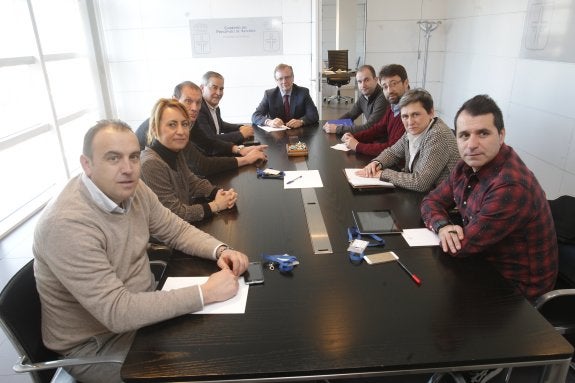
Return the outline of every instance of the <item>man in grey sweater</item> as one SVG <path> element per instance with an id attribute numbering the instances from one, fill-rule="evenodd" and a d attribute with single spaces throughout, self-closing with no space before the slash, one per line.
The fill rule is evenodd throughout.
<path id="1" fill-rule="evenodd" d="M 84 173 L 72 179 L 45 210 L 36 227 L 33 246 L 35 274 L 42 307 L 42 325 L 43 341 L 48 348 L 68 357 L 112 355 L 123 361 L 137 329 L 150 324 L 202 309 L 205 305 L 233 297 L 238 291 L 238 276 L 243 274 L 248 264 L 247 256 L 230 248 L 216 239 L 190 225 L 162 206 L 155 194 L 140 180 L 140 149 L 137 138 L 128 125 L 120 121 L 105 120 L 99 122 L 86 133 L 81 161 Z M 169 291 L 154 291 L 154 278 L 150 270 L 146 249 L 150 235 L 183 252 L 216 261 L 221 270 L 211 275 L 205 284 Z M 119 382 L 121 365 L 104 363 L 68 368 L 71 375 L 83 382 Z"/>
<path id="2" fill-rule="evenodd" d="M 376 76 L 375 69 L 370 65 L 364 65 L 358 68 L 356 75 L 356 81 L 360 94 L 351 110 L 340 116 L 339 119 L 350 119 L 353 121 L 363 114 L 366 120 L 364 124 L 353 124 L 349 126 L 327 122 L 324 124 L 323 128 L 326 133 L 330 133 L 343 134 L 347 132 L 355 133 L 366 130 L 382 119 L 386 111 L 389 106 L 389 102 L 386 98 Z"/>

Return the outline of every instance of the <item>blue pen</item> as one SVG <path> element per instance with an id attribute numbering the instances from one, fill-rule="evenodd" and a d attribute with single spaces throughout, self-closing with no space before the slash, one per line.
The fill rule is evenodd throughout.
<path id="1" fill-rule="evenodd" d="M 286 182 L 286 184 L 290 184 L 303 177 L 302 176 L 302 175 L 299 176 L 291 180 Z"/>

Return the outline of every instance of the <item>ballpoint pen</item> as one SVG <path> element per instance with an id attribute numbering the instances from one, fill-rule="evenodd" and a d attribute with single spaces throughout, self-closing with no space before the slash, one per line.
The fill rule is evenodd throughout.
<path id="1" fill-rule="evenodd" d="M 302 175 L 299 176 L 291 180 L 286 182 L 286 184 L 290 184 L 303 177 L 302 176 Z"/>
<path id="2" fill-rule="evenodd" d="M 414 274 L 398 259 L 397 260 L 398 263 L 401 267 L 410 277 L 417 285 L 421 285 L 421 280 L 418 276 Z"/>

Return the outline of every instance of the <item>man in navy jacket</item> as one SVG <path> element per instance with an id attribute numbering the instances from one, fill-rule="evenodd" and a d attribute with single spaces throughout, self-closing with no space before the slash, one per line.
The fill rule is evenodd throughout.
<path id="1" fill-rule="evenodd" d="M 266 90 L 262 100 L 252 116 L 252 123 L 259 125 L 264 125 L 272 127 L 280 127 L 284 125 L 290 128 L 298 128 L 302 126 L 316 124 L 319 119 L 318 111 L 311 97 L 307 88 L 298 86 L 294 84 L 294 79 L 293 68 L 286 64 L 279 64 L 274 71 L 274 76 L 278 86 L 275 88 Z"/>

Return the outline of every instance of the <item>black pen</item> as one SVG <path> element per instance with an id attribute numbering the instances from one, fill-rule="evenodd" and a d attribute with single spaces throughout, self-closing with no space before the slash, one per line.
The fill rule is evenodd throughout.
<path id="1" fill-rule="evenodd" d="M 414 274 L 398 259 L 397 260 L 398 263 L 401 267 L 410 277 L 417 285 L 421 285 L 421 280 L 418 276 Z"/>
<path id="2" fill-rule="evenodd" d="M 299 176 L 291 180 L 286 182 L 286 184 L 290 184 L 303 177 L 302 176 L 302 175 Z"/>

